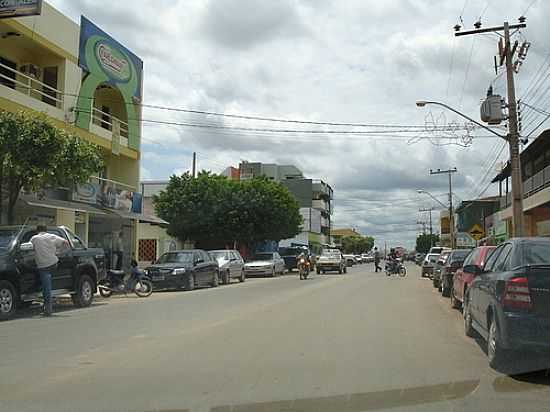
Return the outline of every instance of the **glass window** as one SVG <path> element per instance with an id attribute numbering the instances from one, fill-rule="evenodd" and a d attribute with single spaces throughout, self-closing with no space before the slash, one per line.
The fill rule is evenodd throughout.
<path id="1" fill-rule="evenodd" d="M 506 271 L 508 266 L 508 264 L 512 249 L 512 245 L 510 244 L 505 244 L 502 249 L 502 250 L 499 255 L 494 264 L 492 271 L 495 272 L 499 272 Z"/>
<path id="2" fill-rule="evenodd" d="M 172 252 L 163 254 L 158 260 L 157 263 L 161 264 L 168 263 L 188 263 L 192 262 L 193 257 L 193 253 L 189 252 Z"/>
<path id="3" fill-rule="evenodd" d="M 208 253 L 204 251 L 200 251 L 200 255 L 204 262 L 211 262 L 212 259 L 211 258 Z"/>
<path id="4" fill-rule="evenodd" d="M 74 249 L 85 249 L 85 246 L 81 239 L 69 230 L 67 230 L 68 236 L 69 234 L 69 239 L 72 244 Z"/>
<path id="5" fill-rule="evenodd" d="M 477 251 L 477 249 L 473 251 L 465 258 L 464 263 L 463 265 L 465 266 L 474 264 L 474 257 Z"/>
<path id="6" fill-rule="evenodd" d="M 484 268 L 487 271 L 492 271 L 492 269 L 503 247 L 504 246 L 500 246 L 492 252 L 488 259 L 486 261 Z"/>
<path id="7" fill-rule="evenodd" d="M 4 230 L 0 231 L 0 249 L 5 250 L 10 249 L 11 246 L 17 234 L 17 230 Z"/>
<path id="8" fill-rule="evenodd" d="M 527 242 L 523 244 L 523 248 L 524 264 L 550 264 L 550 242 L 539 241 L 535 242 Z"/>
<path id="9" fill-rule="evenodd" d="M 262 253 L 258 253 L 254 256 L 253 260 L 272 260 L 273 258 L 273 253 L 268 253 L 264 252 Z"/>

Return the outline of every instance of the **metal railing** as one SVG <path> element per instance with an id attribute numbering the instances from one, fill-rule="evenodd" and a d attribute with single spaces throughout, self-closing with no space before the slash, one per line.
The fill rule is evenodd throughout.
<path id="1" fill-rule="evenodd" d="M 11 77 L 0 72 L 0 85 L 16 90 L 45 103 L 58 108 L 62 108 L 63 104 L 63 92 L 40 81 L 35 78 L 1 63 L 0 62 L 0 67 L 5 71 L 13 73 L 15 77 Z"/>
<path id="2" fill-rule="evenodd" d="M 100 110 L 94 107 L 92 110 L 92 122 L 96 125 L 112 132 L 113 128 L 114 120 L 120 124 L 120 136 L 128 139 L 128 123 L 121 120 L 114 116 L 110 114 Z"/>
<path id="3" fill-rule="evenodd" d="M 550 166 L 548 166 L 523 182 L 523 193 L 525 199 L 548 187 L 550 187 Z M 510 206 L 512 198 L 510 192 L 502 197 L 500 202 L 501 208 L 505 208 Z"/>

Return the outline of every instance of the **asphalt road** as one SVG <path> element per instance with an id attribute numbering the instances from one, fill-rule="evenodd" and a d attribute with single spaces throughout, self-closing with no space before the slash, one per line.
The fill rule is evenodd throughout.
<path id="1" fill-rule="evenodd" d="M 488 367 L 481 342 L 464 337 L 460 312 L 451 309 L 448 301 L 435 292 L 428 280 L 420 279 L 416 267 L 410 266 L 407 278 L 386 277 L 372 272 L 372 266 L 361 265 L 350 270 L 347 275 L 313 275 L 308 281 L 301 281 L 294 275 L 271 279 L 252 279 L 242 284 L 185 292 L 158 292 L 149 298 L 119 297 L 98 301 L 90 308 L 78 310 L 60 305 L 54 318 L 43 318 L 31 309 L 14 320 L 0 324 L 0 411 L 167 411 L 265 412 L 269 411 L 342 412 L 377 410 L 427 411 L 537 411 L 550 410 L 550 380 L 542 371 L 515 377 L 503 376 Z"/>

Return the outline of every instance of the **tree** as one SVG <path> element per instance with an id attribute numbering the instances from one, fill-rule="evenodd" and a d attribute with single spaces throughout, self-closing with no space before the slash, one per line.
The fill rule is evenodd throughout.
<path id="1" fill-rule="evenodd" d="M 372 249 L 374 245 L 374 238 L 369 236 L 364 237 L 362 236 L 346 236 L 341 239 L 343 252 L 345 253 L 358 254 L 366 253 Z"/>
<path id="2" fill-rule="evenodd" d="M 37 114 L 26 112 L 13 113 L 0 110 L 0 218 L 2 215 L 4 203 L 7 203 L 7 220 L 10 225 L 14 220 L 14 210 L 22 190 L 34 192 L 48 187 L 63 186 L 70 186 L 87 181 L 92 174 L 100 170 L 103 165 L 100 149 L 96 146 L 54 126 L 47 118 L 45 114 Z"/>
<path id="3" fill-rule="evenodd" d="M 432 245 L 436 245 L 439 240 L 439 235 L 435 234 L 432 235 L 428 234 L 421 234 L 417 236 L 416 243 L 416 251 L 419 253 L 424 253 L 424 254 L 428 253 Z"/>
<path id="4" fill-rule="evenodd" d="M 154 197 L 154 206 L 159 216 L 171 223 L 167 232 L 183 241 L 190 239 L 200 244 L 214 244 L 224 245 L 240 242 L 250 245 L 254 243 L 266 240 L 278 241 L 286 238 L 290 238 L 301 232 L 302 217 L 299 212 L 299 204 L 289 191 L 278 183 L 262 178 L 256 178 L 248 181 L 238 182 L 203 171 L 194 179 L 187 173 L 180 176 L 172 176 L 166 190 Z"/>

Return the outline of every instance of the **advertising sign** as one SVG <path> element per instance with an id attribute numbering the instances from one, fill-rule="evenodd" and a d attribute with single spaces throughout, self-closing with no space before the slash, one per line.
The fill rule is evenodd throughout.
<path id="1" fill-rule="evenodd" d="M 117 188 L 115 184 L 107 181 L 102 181 L 101 184 L 90 182 L 78 185 L 73 193 L 73 200 L 102 206 L 106 208 L 119 210 L 126 212 L 141 213 L 142 209 L 142 197 L 140 193 L 130 191 Z"/>
<path id="2" fill-rule="evenodd" d="M 37 15 L 41 15 L 42 4 L 42 0 L 0 0 L 0 19 L 5 18 L 11 18 L 28 16 Z"/>
<path id="3" fill-rule="evenodd" d="M 81 18 L 81 27 L 79 47 L 79 66 L 84 70 L 92 75 L 105 77 L 105 82 L 121 90 L 121 92 L 130 94 L 133 98 L 134 102 L 141 102 L 142 84 L 143 61 L 83 16 Z"/>

